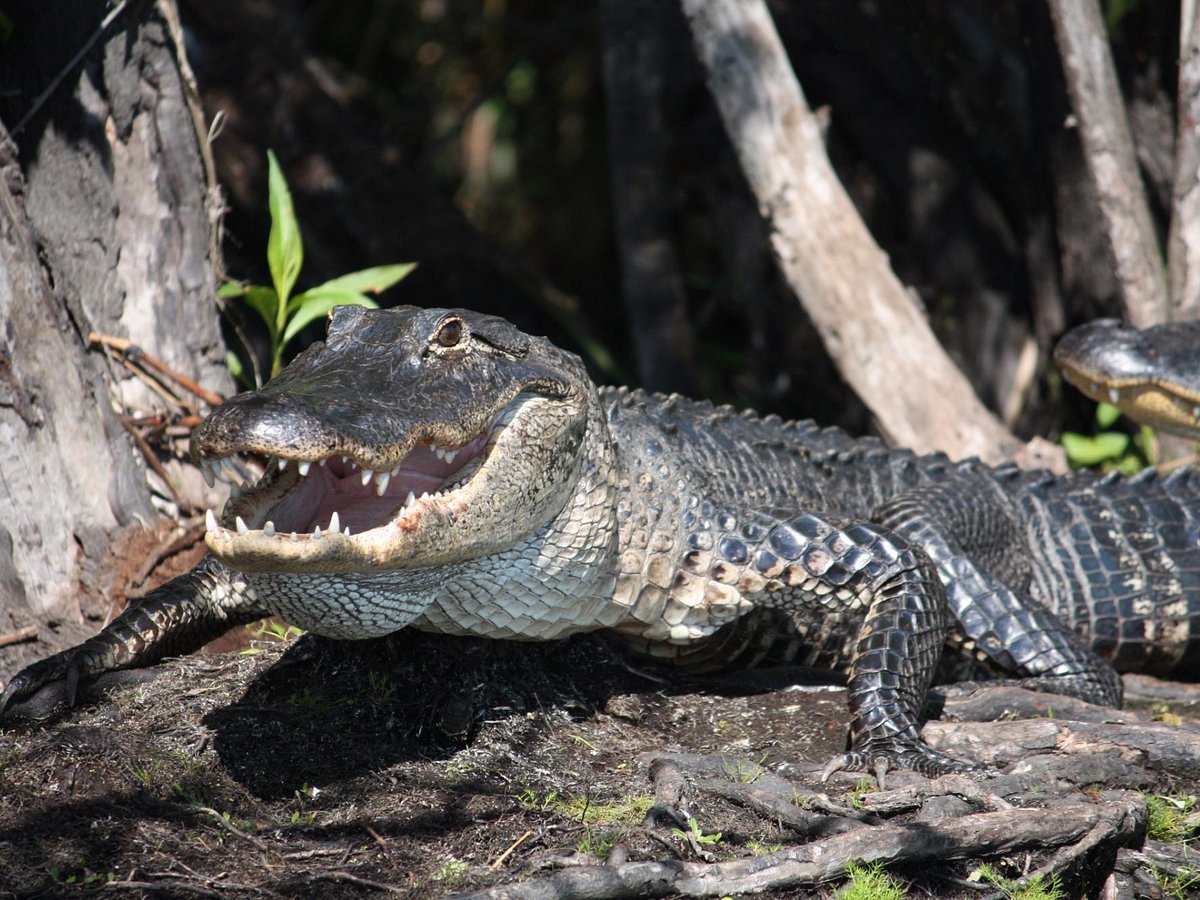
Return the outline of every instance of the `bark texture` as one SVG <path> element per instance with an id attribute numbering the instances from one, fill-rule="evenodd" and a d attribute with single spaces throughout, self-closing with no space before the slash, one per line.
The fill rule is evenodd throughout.
<path id="1" fill-rule="evenodd" d="M 179 46 L 168 23 L 171 6 L 136 2 L 108 10 L 104 2 L 54 2 L 21 11 L 0 72 L 8 90 L 0 118 L 19 129 L 0 151 L 4 170 L 0 318 L 6 323 L 0 355 L 4 397 L 0 409 L 0 579 L 7 587 L 0 625 L 78 619 L 81 581 L 103 592 L 108 545 L 123 525 L 149 525 L 157 517 L 142 461 L 114 408 L 155 411 L 162 405 L 143 383 L 86 348 L 90 330 L 124 337 L 210 389 L 223 394 L 231 389 L 214 304 L 208 189 L 197 136 L 179 68 Z"/>
<path id="2" fill-rule="evenodd" d="M 1166 281 L 1154 226 L 1148 207 L 1121 94 L 1097 0 L 1052 0 L 1050 7 L 1056 37 L 1089 168 L 1116 263 L 1126 320 L 1140 328 L 1166 320 L 1168 308 Z"/>

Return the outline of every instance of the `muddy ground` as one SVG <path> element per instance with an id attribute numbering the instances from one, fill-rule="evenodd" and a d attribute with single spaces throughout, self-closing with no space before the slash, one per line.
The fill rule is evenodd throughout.
<path id="1" fill-rule="evenodd" d="M 991 779 L 930 780 L 895 772 L 881 793 L 860 775 L 838 775 L 822 786 L 815 775 L 844 744 L 844 691 L 796 669 L 699 678 L 640 664 L 598 636 L 528 645 L 412 635 L 355 644 L 263 634 L 248 652 L 196 656 L 109 679 L 62 719 L 0 731 L 0 896 L 39 897 L 89 892 L 148 897 L 451 896 L 524 883 L 530 892 L 487 896 L 742 896 L 759 887 L 785 897 L 828 896 L 844 879 L 844 857 L 884 859 L 915 896 L 1004 896 L 987 882 L 1055 869 L 1068 897 L 1111 890 L 1110 896 L 1200 896 L 1200 879 L 1186 887 L 1200 860 L 1184 843 L 1197 822 L 1184 822 L 1176 843 L 1144 842 L 1145 793 L 1181 798 L 1200 793 L 1200 727 L 1188 718 L 1188 690 L 1137 679 L 1154 712 L 1141 719 L 1068 702 L 1022 701 L 1018 690 L 974 711 L 1004 722 L 979 725 L 931 724 L 930 741 L 1005 772 Z M 695 821 L 642 823 L 655 799 Z M 1076 816 L 1081 823 L 1073 832 L 1049 834 Z M 984 860 L 995 865 L 996 876 L 979 874 Z"/>

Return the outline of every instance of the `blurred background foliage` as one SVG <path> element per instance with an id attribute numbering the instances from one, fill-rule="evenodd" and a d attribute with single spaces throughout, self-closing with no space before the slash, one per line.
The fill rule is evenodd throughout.
<path id="1" fill-rule="evenodd" d="M 384 261 L 416 260 L 418 273 L 380 298 L 383 304 L 462 305 L 499 313 L 582 353 L 601 380 L 645 384 L 628 311 L 640 298 L 622 296 L 621 261 L 613 214 L 612 141 L 637 141 L 639 134 L 612 134 L 603 61 L 614 37 L 602 21 L 615 7 L 638 12 L 639 4 L 502 0 L 252 0 L 243 4 L 181 0 L 181 10 L 207 111 L 227 116 L 214 148 L 228 203 L 226 267 L 234 277 L 260 281 L 266 229 L 264 150 L 273 146 L 293 187 L 306 248 L 306 276 L 315 282 Z M 770 5 L 809 103 L 826 118 L 828 150 L 844 183 L 899 275 L 922 301 L 937 332 L 986 402 L 1022 436 L 1091 429 L 1093 406 L 1064 390 L 1048 358 L 1056 337 L 1077 322 L 1118 311 L 1111 261 L 1098 226 L 1045 7 L 1015 0 L 806 0 Z M 648 19 L 660 42 L 661 186 L 670 206 L 661 239 L 674 250 L 688 326 L 672 338 L 693 347 L 694 369 L 648 384 L 868 432 L 868 416 L 836 374 L 800 307 L 774 273 L 766 237 L 692 53 L 687 25 L 673 3 Z M 1150 197 L 1162 228 L 1169 205 L 1178 29 L 1176 4 L 1107 0 L 1104 7 Z"/>

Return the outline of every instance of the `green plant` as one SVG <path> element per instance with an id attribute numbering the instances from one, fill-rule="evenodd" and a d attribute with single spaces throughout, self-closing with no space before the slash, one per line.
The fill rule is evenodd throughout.
<path id="1" fill-rule="evenodd" d="M 992 866 L 984 864 L 969 875 L 967 880 L 972 882 L 985 881 L 997 890 L 1007 900 L 1065 900 L 1066 894 L 1057 874 L 1045 875 L 1041 874 L 1025 879 L 1007 878 Z"/>
<path id="2" fill-rule="evenodd" d="M 378 305 L 365 294 L 377 294 L 397 283 L 411 272 L 416 263 L 395 264 L 370 268 L 344 275 L 292 296 L 303 262 L 303 244 L 289 188 L 274 153 L 268 150 L 268 187 L 271 224 L 267 249 L 267 260 L 272 280 L 272 286 L 247 284 L 229 280 L 219 288 L 218 295 L 226 299 L 242 299 L 259 315 L 267 327 L 271 346 L 271 377 L 279 374 L 286 346 L 305 326 L 340 305 L 356 305 L 373 308 Z M 234 375 L 244 380 L 244 369 L 232 355 L 229 362 Z"/>
<path id="3" fill-rule="evenodd" d="M 432 880 L 441 884 L 452 887 L 460 883 L 465 877 L 469 868 L 467 863 L 454 859 L 450 859 L 431 875 Z"/>
<path id="4" fill-rule="evenodd" d="M 1182 868 L 1173 876 L 1166 875 L 1156 869 L 1152 869 L 1153 874 L 1166 896 L 1178 900 L 1190 900 L 1195 897 L 1200 889 L 1200 870 L 1186 868 Z"/>
<path id="5" fill-rule="evenodd" d="M 1137 437 L 1132 438 L 1123 431 L 1110 430 L 1122 413 L 1115 406 L 1105 403 L 1098 403 L 1095 414 L 1096 432 L 1090 436 L 1072 432 L 1064 432 L 1059 440 L 1072 468 L 1098 467 L 1105 471 L 1118 471 L 1128 474 L 1134 474 L 1152 464 L 1149 448 L 1154 444 L 1154 429 L 1142 425 Z"/>
<path id="6" fill-rule="evenodd" d="M 688 817 L 688 832 L 677 828 L 672 830 L 672 834 L 682 839 L 701 845 L 718 845 L 724 835 L 720 832 L 708 834 L 703 833 L 696 819 Z"/>
<path id="7" fill-rule="evenodd" d="M 1182 843 L 1191 840 L 1194 836 L 1196 826 L 1189 816 L 1197 808 L 1197 797 L 1193 795 L 1159 795 L 1143 794 L 1147 809 L 1147 838 L 1170 843 Z"/>
<path id="8" fill-rule="evenodd" d="M 903 900 L 908 897 L 908 891 L 904 884 L 886 872 L 880 863 L 874 863 L 870 865 L 851 864 L 847 871 L 849 881 L 832 895 L 835 900 Z"/>

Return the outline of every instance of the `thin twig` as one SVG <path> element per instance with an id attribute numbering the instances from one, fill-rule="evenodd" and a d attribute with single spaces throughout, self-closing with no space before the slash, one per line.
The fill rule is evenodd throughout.
<path id="1" fill-rule="evenodd" d="M 496 871 L 512 853 L 524 842 L 535 833 L 531 830 L 528 830 L 520 836 L 498 857 L 489 865 L 489 870 Z"/>
<path id="2" fill-rule="evenodd" d="M 115 351 L 132 362 L 143 365 L 166 377 L 211 406 L 221 405 L 224 398 L 200 385 L 193 380 L 173 369 L 129 340 L 114 336 L 91 332 L 88 337 L 89 344 L 108 348 Z"/>
<path id="3" fill-rule="evenodd" d="M 126 417 L 121 416 L 120 421 L 132 438 L 148 464 L 155 473 L 161 478 L 175 503 L 181 508 L 191 508 L 185 502 L 177 490 L 172 480 L 159 460 L 153 449 L 145 439 L 129 421 Z"/>
<path id="4" fill-rule="evenodd" d="M 22 628 L 0 634 L 0 647 L 11 645 L 37 639 L 38 633 L 36 625 Z"/>
<path id="5" fill-rule="evenodd" d="M 264 853 L 269 852 L 269 847 L 265 842 L 253 835 L 242 831 L 235 826 L 230 822 L 220 813 L 213 808 L 205 807 L 198 807 L 198 811 L 206 813 L 213 817 L 219 825 L 232 834 L 248 842 Z"/>

